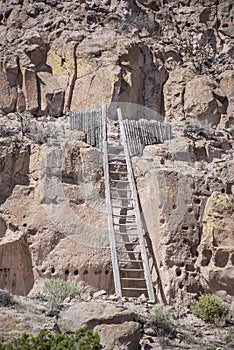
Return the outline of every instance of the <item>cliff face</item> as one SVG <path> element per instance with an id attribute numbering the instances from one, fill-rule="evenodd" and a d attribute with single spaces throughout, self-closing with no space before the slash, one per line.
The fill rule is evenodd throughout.
<path id="1" fill-rule="evenodd" d="M 195 115 L 202 119 L 207 119 L 212 113 L 214 123 L 219 121 L 220 115 L 228 110 L 228 116 L 232 113 L 233 91 L 233 7 L 230 1 L 193 1 L 173 2 L 158 1 L 154 2 L 140 1 L 92 1 L 88 2 L 60 1 L 26 1 L 2 1 L 1 10 L 1 102 L 2 111 L 6 113 L 17 111 L 29 111 L 35 116 L 43 115 L 60 116 L 66 111 L 98 106 L 100 102 L 120 101 L 142 104 L 164 114 L 166 109 L 168 116 L 175 118 L 175 114 L 181 114 L 181 118 Z"/>
<path id="2" fill-rule="evenodd" d="M 0 128 L 1 132 L 0 177 L 0 287 L 6 287 L 19 294 L 27 294 L 34 284 L 34 293 L 41 279 L 57 275 L 67 279 L 83 280 L 92 287 L 113 291 L 110 256 L 106 234 L 105 202 L 103 184 L 102 156 L 99 150 L 86 146 L 83 135 L 69 135 L 70 141 L 65 144 L 62 155 L 46 148 L 46 143 L 53 134 L 66 140 L 62 130 L 66 112 L 99 107 L 102 103 L 121 102 L 138 104 L 152 109 L 171 121 L 177 137 L 171 142 L 147 147 L 142 158 L 133 158 L 134 170 L 146 224 L 151 241 L 153 276 L 159 299 L 171 303 L 177 301 L 187 303 L 199 293 L 206 292 L 218 293 L 227 299 L 233 297 L 234 265 L 233 189 L 234 183 L 233 156 L 234 26 L 233 21 L 234 7 L 231 1 L 113 1 L 70 1 L 48 0 L 44 1 L 10 0 L 0 4 Z M 12 260 L 9 256 L 21 261 L 24 271 Z M 79 235 L 77 239 L 70 240 L 69 234 Z M 56 159 L 64 159 L 56 165 Z M 59 214 L 55 214 L 59 205 Z"/>

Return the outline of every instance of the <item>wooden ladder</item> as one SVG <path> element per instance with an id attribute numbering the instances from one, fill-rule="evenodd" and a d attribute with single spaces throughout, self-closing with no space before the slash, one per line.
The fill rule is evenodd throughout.
<path id="1" fill-rule="evenodd" d="M 112 139 L 108 136 L 107 123 L 107 115 L 106 106 L 102 106 L 103 139 L 104 174 L 105 182 L 105 190 L 108 219 L 108 227 L 112 260 L 115 289 L 116 294 L 121 297 L 126 296 L 136 298 L 143 294 L 151 301 L 155 301 L 155 295 L 153 287 L 147 254 L 138 196 L 133 172 L 132 168 L 130 155 L 122 118 L 121 110 L 117 108 L 118 121 L 120 134 L 118 138 Z"/>

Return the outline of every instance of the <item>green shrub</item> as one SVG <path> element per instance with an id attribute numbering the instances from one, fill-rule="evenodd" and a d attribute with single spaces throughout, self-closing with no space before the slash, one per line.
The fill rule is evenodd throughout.
<path id="1" fill-rule="evenodd" d="M 162 336 L 167 335 L 171 337 L 174 337 L 176 332 L 175 329 L 175 328 L 171 320 L 170 316 L 168 312 L 164 311 L 163 307 L 159 306 L 156 306 L 150 316 L 150 323 L 151 325 L 155 330 L 158 334 L 158 335 Z"/>
<path id="2" fill-rule="evenodd" d="M 229 328 L 226 335 L 224 339 L 225 339 L 225 343 L 227 344 L 233 341 L 234 339 L 234 330 L 233 328 Z"/>
<path id="3" fill-rule="evenodd" d="M 3 306 L 8 306 L 14 304 L 14 301 L 12 296 L 8 291 L 0 289 L 0 305 Z"/>
<path id="4" fill-rule="evenodd" d="M 10 343 L 6 344 L 0 344 L 0 350 L 100 350 L 103 348 L 100 343 L 100 339 L 98 334 L 88 330 L 81 329 L 77 330 L 75 334 L 70 335 L 60 334 L 54 335 L 45 329 L 40 331 L 39 335 L 34 337 L 27 334 L 23 334 L 20 338 Z"/>
<path id="5" fill-rule="evenodd" d="M 56 279 L 52 279 L 47 281 L 45 281 L 43 291 L 45 298 L 48 302 L 49 306 L 53 309 L 57 309 L 61 308 L 62 303 L 66 297 L 75 297 L 75 296 L 80 294 L 81 292 L 81 287 L 71 282 L 65 281 L 61 279 L 57 278 Z"/>
<path id="6" fill-rule="evenodd" d="M 195 304 L 191 305 L 191 310 L 193 314 L 199 317 L 205 321 L 211 322 L 216 324 L 217 325 L 224 325 L 226 321 L 226 316 L 229 310 L 229 308 L 227 304 L 222 303 L 222 302 L 218 297 L 210 295 L 203 295 Z"/>

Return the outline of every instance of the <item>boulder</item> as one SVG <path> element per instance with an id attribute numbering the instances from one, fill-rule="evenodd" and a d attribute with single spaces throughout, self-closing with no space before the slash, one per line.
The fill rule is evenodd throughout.
<path id="1" fill-rule="evenodd" d="M 180 120 L 184 118 L 184 94 L 186 83 L 192 80 L 195 74 L 194 70 L 190 68 L 177 68 L 172 71 L 169 74 L 168 80 L 166 82 L 163 88 L 164 92 L 165 104 L 166 115 L 169 120 L 176 118 Z"/>
<path id="2" fill-rule="evenodd" d="M 227 71 L 226 71 L 219 76 L 220 82 L 220 86 L 224 93 L 227 97 L 228 101 L 227 114 L 228 116 L 232 116 L 234 112 L 234 70 L 229 70 Z"/>
<path id="3" fill-rule="evenodd" d="M 60 323 L 61 327 L 65 327 L 64 326 L 72 331 L 82 328 L 92 329 L 97 326 L 109 324 L 120 324 L 126 322 L 134 321 L 134 314 L 130 312 L 125 308 L 110 302 L 100 302 L 92 301 L 88 303 L 86 302 L 80 302 L 68 308 L 61 313 L 61 318 Z"/>
<path id="4" fill-rule="evenodd" d="M 30 111 L 30 112 L 34 113 L 38 110 L 39 106 L 38 93 L 37 77 L 35 68 L 24 68 L 23 71 L 23 87 L 22 89 L 25 97 L 26 105 L 26 110 Z"/>
<path id="5" fill-rule="evenodd" d="M 93 330 L 99 333 L 100 339 L 101 344 L 104 346 L 104 350 L 114 349 L 115 350 L 123 349 L 130 350 L 134 350 L 138 349 L 141 336 L 141 327 L 139 323 L 130 321 L 128 322 L 124 322 L 120 324 L 107 324 L 97 325 Z"/>
<path id="6" fill-rule="evenodd" d="M 223 291 L 232 296 L 234 295 L 233 291 L 234 281 L 234 205 L 233 196 L 217 192 L 213 192 L 206 204 L 203 219 L 203 232 L 198 250 L 199 256 L 198 255 L 197 265 L 200 266 L 202 278 L 201 279 L 204 289 L 209 293 L 214 293 L 218 291 Z"/>
<path id="7" fill-rule="evenodd" d="M 63 113 L 64 99 L 64 90 L 60 85 L 56 78 L 51 73 L 47 72 L 40 72 L 36 74 L 39 79 L 41 94 L 41 104 L 40 108 L 43 113 L 48 114 L 55 117 L 59 117 Z"/>
<path id="8" fill-rule="evenodd" d="M 201 122 L 213 126 L 218 124 L 220 120 L 221 114 L 226 113 L 225 100 L 225 95 L 213 79 L 208 76 L 196 76 L 190 81 L 186 84 L 184 99 L 184 110 L 186 118 L 197 118 Z"/>
<path id="9" fill-rule="evenodd" d="M 10 291 L 14 294 L 27 295 L 31 289 L 33 285 L 34 281 L 31 256 L 28 246 L 26 242 L 22 236 L 18 236 L 16 232 L 13 232 L 11 228 L 9 228 L 4 235 L 0 240 L 0 286 Z"/>
<path id="10" fill-rule="evenodd" d="M 83 328 L 92 329 L 98 332 L 100 336 L 102 345 L 104 346 L 104 349 L 108 350 L 113 347 L 116 350 L 120 348 L 134 350 L 138 348 L 141 335 L 141 328 L 140 324 L 134 321 L 134 313 L 128 309 L 115 304 L 111 302 L 98 302 L 93 300 L 89 302 L 80 302 L 68 308 L 61 313 L 60 316 L 59 326 L 63 329 L 64 328 L 74 331 L 82 327 Z"/>
<path id="11" fill-rule="evenodd" d="M 12 112 L 15 110 L 17 97 L 16 90 L 15 88 L 10 86 L 10 83 L 7 76 L 6 72 L 4 72 L 0 67 L 0 108 L 3 112 L 8 113 Z"/>

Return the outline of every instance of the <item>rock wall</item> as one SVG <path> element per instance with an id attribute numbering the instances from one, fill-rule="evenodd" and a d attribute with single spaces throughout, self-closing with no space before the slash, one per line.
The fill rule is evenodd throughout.
<path id="1" fill-rule="evenodd" d="M 188 303 L 202 292 L 218 293 L 225 298 L 233 297 L 233 196 L 234 192 L 233 165 L 233 93 L 234 89 L 233 44 L 233 6 L 230 0 L 206 1 L 187 0 L 183 1 L 82 1 L 78 2 L 54 0 L 39 1 L 25 0 L 10 0 L 1 3 L 0 10 L 0 255 L 2 274 L 0 287 L 6 287 L 18 294 L 27 294 L 35 281 L 32 293 L 36 293 L 44 279 L 56 276 L 77 281 L 83 281 L 93 289 L 105 289 L 109 292 L 114 291 L 106 227 L 102 158 L 100 151 L 85 145 L 83 133 L 70 134 L 65 138 L 66 112 L 98 107 L 103 103 L 120 102 L 138 104 L 152 109 L 173 123 L 175 140 L 164 144 L 146 147 L 142 158 L 134 158 L 134 169 L 149 239 L 153 277 L 159 299 L 166 303 Z M 53 139 L 64 141 L 62 150 L 52 147 Z M 25 267 L 19 271 L 16 267 L 14 256 Z M 8 248 L 13 259 L 9 259 Z M 56 206 L 59 214 L 54 215 Z"/>
<path id="2" fill-rule="evenodd" d="M 193 155 L 197 145 L 185 138 L 177 138 L 160 145 L 146 146 L 142 159 L 135 157 L 133 161 L 135 174 L 140 197 L 145 226 L 149 241 L 149 247 L 151 251 L 151 267 L 159 299 L 163 302 L 171 304 L 180 304 L 182 300 L 184 305 L 189 304 L 198 295 L 205 293 L 217 293 L 224 297 L 232 296 L 231 288 L 233 281 L 232 251 L 233 239 L 233 195 L 229 186 L 233 173 L 232 149 L 222 153 L 223 160 L 215 158 L 209 163 L 201 161 L 200 155 Z M 217 259 L 225 262 L 216 263 Z M 203 140 L 204 144 L 210 142 Z M 230 276 L 225 279 L 225 275 Z M 217 278 L 215 283 L 213 278 Z"/>
<path id="3" fill-rule="evenodd" d="M 192 1 L 166 3 L 159 1 L 154 4 L 141 1 L 126 2 L 122 1 L 97 1 L 76 3 L 59 1 L 42 3 L 28 0 L 16 2 L 12 0 L 1 5 L 1 49 L 3 54 L 1 61 L 1 98 L 0 105 L 3 113 L 30 111 L 34 116 L 44 115 L 59 116 L 68 111 L 100 106 L 100 100 L 104 103 L 121 101 L 140 104 L 151 108 L 164 115 L 166 110 L 169 119 L 176 114 L 180 118 L 196 117 L 202 120 L 207 120 L 215 125 L 219 122 L 221 115 L 227 113 L 231 117 L 232 107 L 233 66 L 232 35 L 233 22 L 230 16 L 234 8 L 229 0 L 207 3 Z M 226 13 L 230 13 L 228 21 Z"/>

